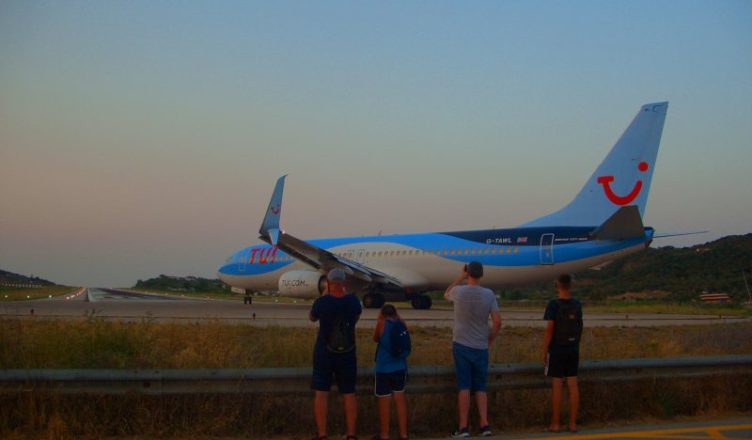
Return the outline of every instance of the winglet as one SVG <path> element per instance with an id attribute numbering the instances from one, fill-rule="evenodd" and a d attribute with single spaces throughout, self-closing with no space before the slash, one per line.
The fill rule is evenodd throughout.
<path id="1" fill-rule="evenodd" d="M 276 245 L 280 232 L 280 217 L 281 213 L 283 192 L 286 175 L 282 175 L 277 181 L 263 221 L 259 232 L 261 236 L 269 238 L 272 244 Z"/>

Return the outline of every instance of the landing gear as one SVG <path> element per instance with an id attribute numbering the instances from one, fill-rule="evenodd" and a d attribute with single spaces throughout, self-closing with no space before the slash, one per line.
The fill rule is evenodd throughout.
<path id="1" fill-rule="evenodd" d="M 383 295 L 379 293 L 366 293 L 363 298 L 363 304 L 365 308 L 380 308 L 385 304 L 385 299 Z"/>
<path id="2" fill-rule="evenodd" d="M 411 304 L 414 309 L 419 310 L 426 310 L 431 308 L 432 304 L 432 300 L 430 297 L 423 295 L 415 295 L 411 300 Z"/>

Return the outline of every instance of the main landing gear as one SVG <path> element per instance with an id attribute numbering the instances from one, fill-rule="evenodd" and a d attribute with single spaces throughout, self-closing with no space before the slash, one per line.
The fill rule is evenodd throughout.
<path id="1" fill-rule="evenodd" d="M 364 295 L 362 301 L 365 308 L 377 309 L 382 307 L 385 303 L 385 298 L 383 294 L 376 292 L 371 292 Z M 417 310 L 426 310 L 431 308 L 432 304 L 431 298 L 425 295 L 412 294 L 408 297 L 412 307 Z"/>
<path id="2" fill-rule="evenodd" d="M 368 293 L 363 296 L 362 302 L 365 308 L 380 308 L 385 304 L 385 299 L 383 295 L 379 293 Z"/>
<path id="3" fill-rule="evenodd" d="M 432 304 L 432 300 L 429 296 L 423 295 L 415 295 L 410 300 L 412 307 L 417 310 L 426 310 L 431 308 Z"/>

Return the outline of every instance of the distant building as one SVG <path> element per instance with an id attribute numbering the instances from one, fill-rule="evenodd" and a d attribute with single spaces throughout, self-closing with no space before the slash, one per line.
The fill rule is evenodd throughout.
<path id="1" fill-rule="evenodd" d="M 705 303 L 718 303 L 722 304 L 729 303 L 731 299 L 728 294 L 724 293 L 704 293 L 700 295 L 700 299 Z"/>

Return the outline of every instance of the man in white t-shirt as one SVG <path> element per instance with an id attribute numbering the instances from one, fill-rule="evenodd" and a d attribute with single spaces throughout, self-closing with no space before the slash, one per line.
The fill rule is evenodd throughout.
<path id="1" fill-rule="evenodd" d="M 459 425 L 458 430 L 452 433 L 452 437 L 469 437 L 469 422 L 470 392 L 474 392 L 479 414 L 479 425 L 482 436 L 491 436 L 492 432 L 488 420 L 486 384 L 489 356 L 489 348 L 500 331 L 501 325 L 501 318 L 495 294 L 490 289 L 480 286 L 479 281 L 483 274 L 483 264 L 474 261 L 466 265 L 463 271 L 447 289 L 444 295 L 445 299 L 454 303 L 453 355 L 458 391 L 458 405 Z M 489 316 L 493 325 L 490 330 L 488 324 Z M 467 285 L 460 285 L 465 280 Z"/>

